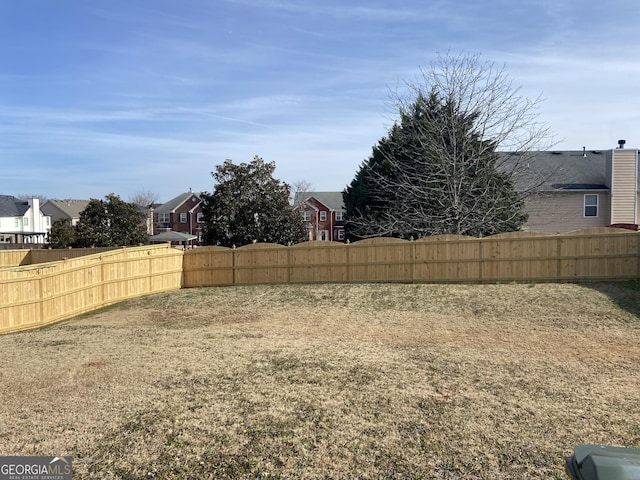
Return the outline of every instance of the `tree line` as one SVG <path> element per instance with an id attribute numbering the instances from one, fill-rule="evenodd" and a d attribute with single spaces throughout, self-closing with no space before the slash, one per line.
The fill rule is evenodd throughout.
<path id="1" fill-rule="evenodd" d="M 518 155 L 533 149 L 549 138 L 549 130 L 537 120 L 536 111 L 541 99 L 528 100 L 511 82 L 504 69 L 473 54 L 445 55 L 440 56 L 400 93 L 393 93 L 392 100 L 397 118 L 385 137 L 379 140 L 343 192 L 346 237 L 351 240 L 380 236 L 416 238 L 440 234 L 458 234 L 482 236 L 518 230 L 528 220 L 524 208 L 524 193 L 515 191 L 513 179 L 523 168 Z M 229 159 L 211 173 L 215 182 L 212 193 L 202 194 L 204 224 L 203 239 L 206 245 L 239 246 L 257 242 L 292 244 L 306 240 L 306 227 L 301 215 L 289 203 L 291 186 L 273 177 L 275 164 L 256 156 L 250 163 L 235 164 Z M 126 203 L 111 193 L 103 200 L 91 200 L 76 227 L 66 224 L 54 224 L 51 235 L 53 247 L 132 245 L 149 242 L 142 213 L 133 203 Z M 498 149 L 513 152 L 508 163 Z"/>

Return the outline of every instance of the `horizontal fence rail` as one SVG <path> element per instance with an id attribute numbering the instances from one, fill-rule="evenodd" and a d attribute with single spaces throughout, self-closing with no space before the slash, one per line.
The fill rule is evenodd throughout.
<path id="1" fill-rule="evenodd" d="M 20 330 L 45 325 L 131 298 L 181 288 L 182 282 L 182 252 L 167 245 L 128 248 L 106 251 L 85 256 L 23 266 L 0 268 L 0 332 Z"/>
<path id="2" fill-rule="evenodd" d="M 411 241 L 387 238 L 370 239 L 348 244 L 315 241 L 290 246 L 255 244 L 238 248 L 204 247 L 184 251 L 170 248 L 169 244 L 98 251 L 97 249 L 0 251 L 0 333 L 45 325 L 131 298 L 180 288 L 281 283 L 401 282 L 414 283 L 589 282 L 640 279 L 640 233 L 610 228 L 598 228 L 558 235 L 518 232 L 482 238 L 446 235 Z"/>

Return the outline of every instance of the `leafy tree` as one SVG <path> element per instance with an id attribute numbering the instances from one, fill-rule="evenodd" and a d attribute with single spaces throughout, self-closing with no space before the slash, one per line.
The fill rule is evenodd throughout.
<path id="1" fill-rule="evenodd" d="M 266 242 L 283 244 L 298 243 L 306 239 L 305 228 L 300 215 L 289 205 L 290 186 L 273 178 L 275 163 L 265 163 L 262 158 L 255 156 L 252 162 L 236 165 L 228 159 L 212 173 L 216 183 L 212 194 L 206 193 L 202 194 L 204 223 L 203 238 L 205 244 L 227 246 L 240 246 L 256 242 Z"/>
<path id="2" fill-rule="evenodd" d="M 110 194 L 105 197 L 105 200 L 91 199 L 85 210 L 81 211 L 79 221 L 75 228 L 76 238 L 75 247 L 86 247 L 131 246 L 148 243 L 148 236 L 144 223 L 145 216 L 135 204 L 124 202 L 118 195 Z"/>
<path id="3" fill-rule="evenodd" d="M 345 230 L 349 238 L 364 238 L 373 236 L 418 237 L 447 233 L 480 236 L 517 230 L 526 220 L 523 195 L 514 189 L 513 179 L 526 164 L 524 154 L 500 155 L 498 149 L 527 153 L 548 137 L 548 130 L 535 120 L 535 110 L 540 100 L 531 101 L 520 96 L 511 85 L 503 69 L 496 69 L 490 62 L 481 62 L 478 55 L 441 56 L 430 69 L 421 71 L 420 79 L 409 86 L 410 94 L 405 99 L 398 95 L 394 99 L 400 118 L 374 149 L 343 193 L 346 211 Z"/>
<path id="4" fill-rule="evenodd" d="M 52 248 L 57 249 L 72 247 L 76 243 L 75 229 L 72 225 L 70 219 L 60 219 L 52 223 L 50 235 L 50 244 Z"/>

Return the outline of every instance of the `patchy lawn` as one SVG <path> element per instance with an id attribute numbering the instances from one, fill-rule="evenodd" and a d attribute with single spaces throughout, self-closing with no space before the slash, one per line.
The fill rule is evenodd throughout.
<path id="1" fill-rule="evenodd" d="M 0 455 L 73 455 L 74 479 L 97 478 L 205 479 L 210 478 L 566 479 L 563 460 L 578 443 L 596 443 L 640 447 L 640 289 L 638 282 L 625 284 L 571 285 L 298 285 L 189 289 L 142 298 L 40 330 L 0 336 Z"/>

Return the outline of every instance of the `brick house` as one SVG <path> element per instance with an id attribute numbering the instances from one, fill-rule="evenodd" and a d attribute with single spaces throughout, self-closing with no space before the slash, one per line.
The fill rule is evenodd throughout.
<path id="1" fill-rule="evenodd" d="M 299 211 L 302 215 L 306 225 L 309 240 L 332 241 L 342 242 L 345 240 L 344 221 L 344 210 L 342 192 L 297 192 L 294 198 L 294 210 Z"/>
<path id="2" fill-rule="evenodd" d="M 154 209 L 153 214 L 153 235 L 171 231 L 194 235 L 198 238 L 193 243 L 193 245 L 201 245 L 202 241 L 202 229 L 204 225 L 202 210 L 202 201 L 200 195 L 194 192 L 190 191 L 180 195 L 161 205 Z"/>

